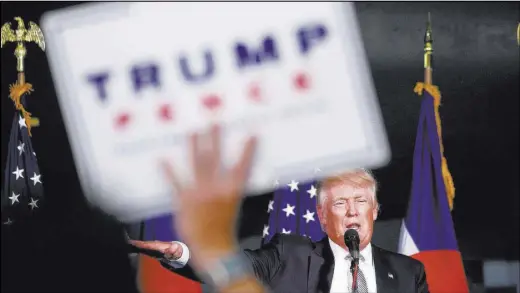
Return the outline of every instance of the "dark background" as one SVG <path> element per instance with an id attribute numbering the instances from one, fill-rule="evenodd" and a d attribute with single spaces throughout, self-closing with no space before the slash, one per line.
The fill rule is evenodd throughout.
<path id="1" fill-rule="evenodd" d="M 420 98 L 413 93 L 414 84 L 423 79 L 422 58 L 423 38 L 428 11 L 432 16 L 435 57 L 434 83 L 439 86 L 443 96 L 441 111 L 445 152 L 456 187 L 455 209 L 452 213 L 460 248 L 465 259 L 499 259 L 518 260 L 518 236 L 519 198 L 518 181 L 519 48 L 515 37 L 519 18 L 519 4 L 514 2 L 357 2 L 358 15 L 364 40 L 392 149 L 392 161 L 388 166 L 375 171 L 381 187 L 379 197 L 383 210 L 379 221 L 398 219 L 405 215 L 410 188 L 413 149 L 419 112 Z M 37 153 L 48 203 L 49 213 L 45 223 L 52 228 L 53 236 L 35 243 L 25 230 L 21 228 L 8 235 L 11 241 L 2 241 L 2 253 L 21 264 L 16 268 L 2 264 L 2 269 L 11 270 L 11 276 L 37 271 L 42 275 L 49 263 L 66 268 L 73 265 L 75 272 L 89 273 L 114 285 L 120 280 L 114 277 L 117 260 L 126 261 L 120 226 L 108 217 L 87 207 L 81 191 L 45 54 L 35 44 L 29 44 L 25 65 L 27 81 L 33 84 L 35 91 L 29 98 L 28 110 L 41 119 L 41 126 L 33 129 L 33 145 Z M 2 140 L 1 163 L 5 166 L 9 133 L 14 112 L 12 103 L 8 97 L 8 85 L 16 81 L 16 63 L 13 44 L 7 44 L 2 50 L 1 74 Z M 43 12 L 76 4 L 64 2 L 2 2 L 1 23 L 14 22 L 13 17 L 20 16 L 26 21 L 38 22 Z M 262 226 L 267 221 L 265 210 L 270 194 L 245 200 L 240 238 L 261 234 Z M 58 269 L 56 278 L 63 281 L 63 289 L 82 280 L 66 269 Z M 95 287 L 84 286 L 84 291 L 93 291 Z M 45 254 L 45 257 L 35 258 L 36 253 Z"/>

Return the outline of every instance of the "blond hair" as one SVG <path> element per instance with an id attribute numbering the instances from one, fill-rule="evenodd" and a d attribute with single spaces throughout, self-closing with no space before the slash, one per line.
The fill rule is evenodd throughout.
<path id="1" fill-rule="evenodd" d="M 326 199 L 326 193 L 322 192 L 324 188 L 325 189 L 340 185 L 346 185 L 351 186 L 355 188 L 368 189 L 371 191 L 374 205 L 379 211 L 379 206 L 376 194 L 378 185 L 373 175 L 369 170 L 362 168 L 358 168 L 337 175 L 326 178 L 322 180 L 317 182 L 317 205 L 323 205 Z"/>

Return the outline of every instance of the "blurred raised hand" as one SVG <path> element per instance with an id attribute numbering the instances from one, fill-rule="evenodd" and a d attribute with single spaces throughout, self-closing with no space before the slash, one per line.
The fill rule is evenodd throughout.
<path id="1" fill-rule="evenodd" d="M 163 165 L 167 177 L 176 191 L 175 195 L 180 206 L 175 212 L 176 216 L 175 225 L 182 239 L 190 247 L 192 265 L 199 269 L 211 264 L 211 260 L 239 250 L 236 238 L 236 217 L 243 195 L 243 191 L 249 175 L 256 145 L 256 137 L 249 137 L 243 146 L 234 165 L 227 167 L 222 164 L 221 143 L 221 131 L 219 126 L 212 126 L 209 131 L 202 133 L 195 133 L 190 136 L 191 161 L 194 177 L 191 183 L 181 182 L 175 174 L 174 166 L 164 160 Z M 161 244 L 155 244 L 150 247 L 167 249 Z"/>

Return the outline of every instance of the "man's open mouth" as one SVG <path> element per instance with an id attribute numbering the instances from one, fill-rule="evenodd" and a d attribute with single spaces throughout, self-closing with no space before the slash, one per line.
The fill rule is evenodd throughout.
<path id="1" fill-rule="evenodd" d="M 355 223 L 347 225 L 347 229 L 353 229 L 357 231 L 359 230 L 360 226 L 359 224 Z"/>

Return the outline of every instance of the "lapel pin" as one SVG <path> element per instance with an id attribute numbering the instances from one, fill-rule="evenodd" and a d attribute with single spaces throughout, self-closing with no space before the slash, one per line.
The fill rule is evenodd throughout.
<path id="1" fill-rule="evenodd" d="M 388 277 L 391 279 L 394 279 L 394 277 L 392 273 L 388 273 Z"/>

